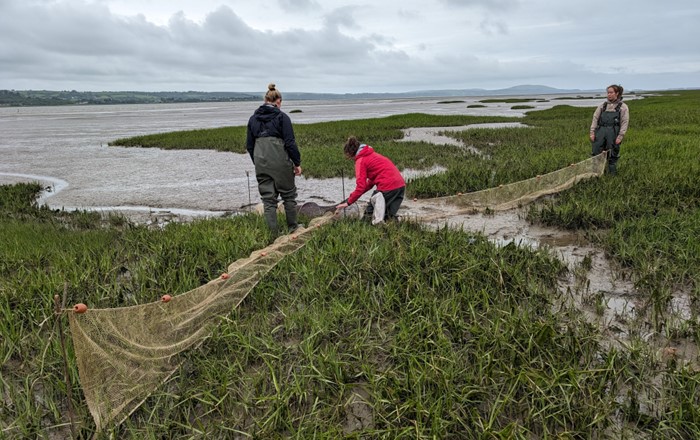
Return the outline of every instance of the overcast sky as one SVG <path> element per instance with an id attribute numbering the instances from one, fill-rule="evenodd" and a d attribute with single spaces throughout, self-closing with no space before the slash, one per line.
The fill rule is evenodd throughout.
<path id="1" fill-rule="evenodd" d="M 628 90 L 700 87 L 700 0 L 437 0 L 151 0 L 0 0 L 0 89 L 187 91 L 225 91 L 264 92 L 268 82 L 275 82 L 281 91 L 349 93 L 364 92 L 396 92 L 437 89 L 504 88 L 526 83 L 562 88 L 603 89 L 610 83 L 620 83 Z"/>

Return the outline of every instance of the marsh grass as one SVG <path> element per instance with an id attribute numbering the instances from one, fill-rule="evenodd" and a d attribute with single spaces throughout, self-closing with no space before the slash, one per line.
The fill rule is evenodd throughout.
<path id="1" fill-rule="evenodd" d="M 323 230 L 299 253 L 284 261 L 253 291 L 247 304 L 234 311 L 200 350 L 187 354 L 189 360 L 175 380 L 179 393 L 161 392 L 151 397 L 138 416 L 129 420 L 133 427 L 144 426 L 147 418 L 165 408 L 183 407 L 185 413 L 214 415 L 216 425 L 197 419 L 164 425 L 170 435 L 187 436 L 199 430 L 213 437 L 226 435 L 223 426 L 263 439 L 289 435 L 303 439 L 319 433 L 326 439 L 361 433 L 348 431 L 352 417 L 345 405 L 353 392 L 360 388 L 373 422 L 362 430 L 362 436 L 394 438 L 431 436 L 440 438 L 480 431 L 486 436 L 542 437 L 564 432 L 593 433 L 609 424 L 598 415 L 613 412 L 619 365 L 610 360 L 599 360 L 595 334 L 579 321 L 556 316 L 548 311 L 557 275 L 563 270 L 560 262 L 543 252 L 535 253 L 513 246 L 498 249 L 483 239 L 445 228 L 433 234 L 407 222 L 370 230 L 361 222 L 342 222 Z M 183 418 L 180 412 L 167 411 L 171 419 Z M 581 386 L 583 382 L 594 386 L 597 391 Z"/>
<path id="2" fill-rule="evenodd" d="M 484 99 L 479 101 L 479 102 L 484 103 L 522 103 L 526 102 L 539 101 L 538 99 L 532 98 L 493 98 L 489 99 Z"/>
<path id="3" fill-rule="evenodd" d="M 632 124 L 622 150 L 618 176 L 590 180 L 531 207 L 529 218 L 547 225 L 582 230 L 632 276 L 641 298 L 654 313 L 652 326 L 634 329 L 627 343 L 611 349 L 603 335 L 576 310 L 561 304 L 557 281 L 567 271 L 554 255 L 513 245 L 497 247 L 479 235 L 449 229 L 429 230 L 408 221 L 372 228 L 359 221 L 341 221 L 319 230 L 305 248 L 282 261 L 220 325 L 202 346 L 184 354 L 185 361 L 177 373 L 121 425 L 108 430 L 102 438 L 152 438 L 697 438 L 700 434 L 697 359 L 659 358 L 643 334 L 664 332 L 669 337 L 700 337 L 696 307 L 691 305 L 691 319 L 672 328 L 666 307 L 679 286 L 697 302 L 699 211 L 698 160 L 699 92 L 630 101 Z M 270 240 L 261 217 L 249 216 L 209 220 L 150 229 L 119 218 L 47 210 L 34 205 L 39 185 L 0 186 L 0 432 L 6 438 L 46 438 L 68 436 L 65 386 L 51 300 L 68 283 L 68 305 L 83 301 L 91 307 L 114 307 L 154 301 L 163 294 L 180 294 L 217 276 L 232 261 L 266 245 Z M 443 165 L 447 173 L 409 181 L 409 192 L 426 197 L 485 188 L 561 168 L 591 154 L 587 134 L 592 110 L 562 106 L 530 113 L 521 120 L 531 128 L 463 131 L 454 136 L 488 153 L 482 157 L 455 148 L 392 142 L 401 136 L 400 128 L 494 122 L 492 118 L 444 117 L 417 115 L 296 126 L 317 175 L 331 175 L 344 165 L 338 146 L 351 133 L 364 138 L 405 167 Z M 162 142 L 235 151 L 241 148 L 245 132 L 236 127 L 149 137 L 133 142 Z M 81 438 L 90 437 L 95 429 L 83 401 L 69 347 L 74 402 Z M 602 297 L 591 291 L 591 303 L 604 308 Z M 590 270 L 591 260 L 584 260 L 576 271 Z"/>

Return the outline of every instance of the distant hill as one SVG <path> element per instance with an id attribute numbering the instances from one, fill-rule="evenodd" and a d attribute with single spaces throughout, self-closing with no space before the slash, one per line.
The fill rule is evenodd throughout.
<path id="1" fill-rule="evenodd" d="M 482 89 L 453 89 L 431 90 L 418 90 L 410 92 L 386 93 L 320 93 L 288 92 L 284 93 L 284 98 L 298 100 L 325 99 L 382 99 L 405 98 L 437 98 L 463 96 L 509 96 L 532 95 L 551 95 L 573 93 L 593 93 L 600 92 L 600 90 L 562 89 L 557 89 L 553 87 L 534 85 L 520 85 L 503 89 L 490 90 Z"/>
<path id="2" fill-rule="evenodd" d="M 304 100 L 331 99 L 382 99 L 405 98 L 432 97 L 498 96 L 542 95 L 553 94 L 588 93 L 600 92 L 600 90 L 560 89 L 539 85 L 519 85 L 510 88 L 490 90 L 477 88 L 471 89 L 455 89 L 425 90 L 405 92 L 389 93 L 353 93 L 341 94 L 319 93 L 288 92 L 284 93 L 285 99 Z"/>
<path id="3" fill-rule="evenodd" d="M 0 106 L 37 106 L 60 105 L 129 104 L 177 103 L 184 102 L 214 102 L 257 101 L 262 99 L 262 92 L 200 92 L 196 91 L 174 92 L 107 91 L 97 92 L 30 90 L 0 90 Z M 288 100 L 362 99 L 387 99 L 432 97 L 541 95 L 601 92 L 600 90 L 560 89 L 539 85 L 519 85 L 509 88 L 492 90 L 478 89 L 425 90 L 395 93 L 348 93 L 344 94 L 293 92 L 284 92 L 284 98 Z"/>

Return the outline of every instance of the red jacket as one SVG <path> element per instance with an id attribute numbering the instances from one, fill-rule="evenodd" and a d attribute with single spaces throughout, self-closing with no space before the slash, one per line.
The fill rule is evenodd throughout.
<path id="1" fill-rule="evenodd" d="M 362 144 L 354 159 L 355 163 L 356 189 L 350 194 L 347 203 L 350 205 L 356 201 L 365 193 L 371 189 L 376 185 L 378 191 L 383 192 L 391 191 L 405 186 L 405 181 L 396 166 L 387 157 L 375 152 L 371 146 Z"/>

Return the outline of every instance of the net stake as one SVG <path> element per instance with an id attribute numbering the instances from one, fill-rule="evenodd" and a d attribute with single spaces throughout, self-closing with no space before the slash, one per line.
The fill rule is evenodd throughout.
<path id="1" fill-rule="evenodd" d="M 68 362 L 64 335 L 62 325 L 62 310 L 65 305 L 67 295 L 68 283 L 64 283 L 63 299 L 63 303 L 61 304 L 58 294 L 54 295 L 55 312 L 63 358 L 63 367 L 64 377 L 66 384 L 67 404 L 70 422 L 71 436 L 74 439 L 78 438 L 75 431 L 74 414 L 72 403 L 72 387 L 68 370 Z"/>

